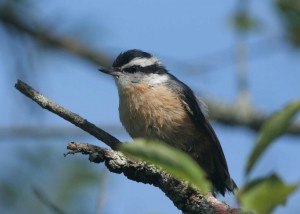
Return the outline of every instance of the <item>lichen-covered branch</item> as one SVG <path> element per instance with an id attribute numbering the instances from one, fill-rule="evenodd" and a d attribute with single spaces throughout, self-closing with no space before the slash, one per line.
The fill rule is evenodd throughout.
<path id="1" fill-rule="evenodd" d="M 219 201 L 212 196 L 205 196 L 205 197 L 192 188 L 186 183 L 179 180 L 151 165 L 133 160 L 125 156 L 119 151 L 107 149 L 84 143 L 69 143 L 67 147 L 70 151 L 64 155 L 79 153 L 88 154 L 90 161 L 98 163 L 103 162 L 110 171 L 116 173 L 123 173 L 128 178 L 135 181 L 153 185 L 160 188 L 165 193 L 167 197 L 171 199 L 176 207 L 186 213 L 238 213 L 239 209 L 232 209 L 227 205 Z M 122 143 L 119 140 L 94 125 L 86 120 L 53 102 L 37 91 L 25 83 L 19 80 L 15 86 L 18 90 L 41 106 L 43 108 L 48 110 L 72 123 L 78 127 L 89 133 L 106 144 L 115 149 Z"/>
<path id="2" fill-rule="evenodd" d="M 153 185 L 161 189 L 169 199 L 173 201 L 174 205 L 184 213 L 191 214 L 201 214 L 230 213 L 232 214 L 237 213 L 241 213 L 241 209 L 232 209 L 227 205 L 219 201 L 212 196 L 203 196 L 185 182 L 179 180 L 164 172 L 152 165 L 149 165 L 143 162 L 134 161 L 125 156 L 120 152 L 95 146 L 85 143 L 70 142 L 67 147 L 70 151 L 64 155 L 80 153 L 89 155 L 89 161 L 97 163 L 104 162 L 107 168 L 114 173 L 122 173 L 129 179 L 135 181 Z"/>
<path id="3" fill-rule="evenodd" d="M 109 146 L 113 149 L 117 149 L 117 146 L 121 144 L 121 143 L 118 139 L 101 129 L 96 126 L 85 119 L 74 113 L 62 107 L 56 103 L 47 98 L 43 95 L 25 83 L 19 80 L 18 81 L 15 85 L 16 88 L 22 93 L 34 101 L 43 108 L 48 110 L 70 122 L 76 126 L 87 132 L 93 136 L 100 140 Z"/>

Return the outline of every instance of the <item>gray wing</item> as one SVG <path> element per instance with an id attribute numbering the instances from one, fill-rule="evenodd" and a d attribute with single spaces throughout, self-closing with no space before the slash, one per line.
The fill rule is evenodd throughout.
<path id="1" fill-rule="evenodd" d="M 199 105 L 199 102 L 197 102 L 197 99 L 191 90 L 190 88 L 186 89 L 185 88 L 184 95 L 185 102 L 187 106 L 187 110 L 189 111 L 190 117 L 195 123 L 196 125 L 205 130 L 211 140 L 211 142 L 218 157 L 223 167 L 228 171 L 228 167 L 227 164 L 222 148 L 214 130 L 202 111 Z"/>
<path id="2" fill-rule="evenodd" d="M 207 134 L 211 141 L 211 143 L 218 158 L 219 158 L 222 165 L 229 175 L 228 168 L 226 160 L 222 149 L 219 141 L 212 127 L 202 111 L 199 105 L 200 103 L 198 102 L 196 97 L 191 89 L 186 85 L 180 81 L 175 77 L 171 75 L 172 79 L 174 80 L 170 80 L 170 87 L 172 84 L 172 87 L 176 92 L 177 93 L 181 94 L 183 100 L 190 117 L 198 127 L 206 131 Z"/>
<path id="3" fill-rule="evenodd" d="M 214 162 L 216 168 L 214 173 L 209 175 L 214 185 L 215 191 L 217 191 L 224 195 L 226 189 L 232 192 L 237 188 L 236 184 L 231 178 L 229 174 L 227 163 L 222 149 L 219 141 L 212 127 L 202 111 L 200 107 L 201 103 L 198 102 L 196 97 L 193 92 L 188 86 L 181 82 L 172 75 L 173 79 L 169 83 L 171 88 L 176 91 L 176 93 L 180 94 L 186 109 L 191 119 L 200 130 L 205 132 L 205 134 L 209 140 L 210 145 L 213 157 L 211 157 Z"/>

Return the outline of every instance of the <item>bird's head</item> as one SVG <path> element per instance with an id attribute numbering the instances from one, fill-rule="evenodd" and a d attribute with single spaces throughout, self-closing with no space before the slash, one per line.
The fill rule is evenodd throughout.
<path id="1" fill-rule="evenodd" d="M 159 59 L 146 52 L 139 50 L 133 49 L 122 53 L 117 57 L 113 63 L 111 68 L 107 69 L 98 69 L 107 74 L 111 75 L 115 78 L 118 85 L 120 84 L 123 85 L 138 83 L 157 84 L 166 81 L 169 77 L 168 72 Z"/>

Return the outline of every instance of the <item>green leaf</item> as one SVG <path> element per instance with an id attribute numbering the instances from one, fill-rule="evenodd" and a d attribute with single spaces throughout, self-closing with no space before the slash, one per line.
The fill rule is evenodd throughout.
<path id="1" fill-rule="evenodd" d="M 270 144 L 277 138 L 283 134 L 294 116 L 300 109 L 300 100 L 291 103 L 286 106 L 285 106 L 283 110 L 274 114 L 264 123 L 262 127 L 256 143 L 255 147 L 249 157 L 246 168 L 246 175 L 248 175 L 253 168 L 257 161 Z"/>
<path id="2" fill-rule="evenodd" d="M 261 23 L 257 20 L 252 17 L 248 16 L 250 15 L 248 14 L 243 11 L 236 13 L 232 19 L 232 21 L 231 21 L 233 25 L 238 31 L 243 32 L 248 32 L 252 30 L 256 29 L 261 26 Z"/>
<path id="3" fill-rule="evenodd" d="M 277 8 L 281 19 L 282 19 L 281 22 L 284 28 L 285 28 L 285 32 L 286 36 L 283 38 L 289 41 L 295 48 L 300 48 L 300 5 L 298 0 L 277 0 L 276 3 Z"/>
<path id="4" fill-rule="evenodd" d="M 136 139 L 134 143 L 128 143 L 121 146 L 121 149 L 124 153 L 134 157 L 148 162 L 156 165 L 162 168 L 177 177 L 185 180 L 189 182 L 193 185 L 203 194 L 208 193 L 211 189 L 211 184 L 206 178 L 205 173 L 193 159 L 185 153 L 170 146 L 164 143 L 142 140 L 144 139 Z"/>
<path id="5" fill-rule="evenodd" d="M 266 214 L 270 213 L 276 206 L 285 204 L 287 197 L 297 189 L 298 185 L 288 185 L 282 182 L 282 181 L 277 175 L 273 174 L 267 177 L 254 180 L 246 185 L 244 188 L 239 190 L 237 196 L 243 208 L 250 211 L 254 211 L 260 214 Z"/>

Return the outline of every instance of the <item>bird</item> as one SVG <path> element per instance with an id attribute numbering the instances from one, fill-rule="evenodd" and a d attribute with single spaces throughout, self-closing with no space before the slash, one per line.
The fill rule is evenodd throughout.
<path id="1" fill-rule="evenodd" d="M 119 114 L 120 120 L 126 130 L 133 139 L 140 138 L 162 141 L 186 153 L 205 171 L 207 178 L 212 184 L 212 191 L 213 195 L 220 194 L 224 196 L 227 191 L 233 193 L 237 186 L 230 176 L 227 163 L 220 143 L 213 128 L 208 120 L 206 106 L 202 100 L 195 96 L 194 92 L 184 83 L 171 74 L 159 59 L 151 54 L 137 49 L 131 49 L 119 54 L 110 67 L 98 69 L 102 72 L 110 75 L 114 77 L 118 89 L 119 101 Z"/>

